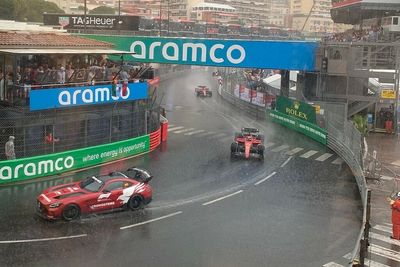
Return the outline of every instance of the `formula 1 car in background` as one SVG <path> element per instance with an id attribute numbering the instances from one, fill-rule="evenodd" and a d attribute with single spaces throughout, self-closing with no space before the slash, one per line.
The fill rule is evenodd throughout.
<path id="1" fill-rule="evenodd" d="M 63 185 L 54 186 L 43 191 L 37 198 L 36 210 L 38 215 L 46 219 L 52 220 L 61 218 L 67 221 L 70 221 L 79 218 L 82 213 L 88 214 L 112 210 L 116 210 L 124 208 L 136 210 L 141 208 L 152 200 L 152 189 L 148 183 L 152 178 L 149 172 L 145 170 L 137 168 L 129 168 L 126 173 L 118 172 L 113 172 L 108 175 L 97 176 L 88 177 L 81 181 Z"/>
<path id="2" fill-rule="evenodd" d="M 205 97 L 209 96 L 210 98 L 212 95 L 212 91 L 206 86 L 200 85 L 195 88 L 195 90 L 196 96 L 200 96 Z"/>
<path id="3" fill-rule="evenodd" d="M 238 156 L 242 156 L 247 159 L 248 159 L 252 156 L 258 157 L 260 160 L 264 160 L 264 154 L 265 146 L 263 145 L 264 141 L 264 136 L 260 134 L 258 129 L 254 128 L 242 128 L 240 133 L 236 133 L 234 142 L 231 145 L 231 157 L 234 158 Z"/>

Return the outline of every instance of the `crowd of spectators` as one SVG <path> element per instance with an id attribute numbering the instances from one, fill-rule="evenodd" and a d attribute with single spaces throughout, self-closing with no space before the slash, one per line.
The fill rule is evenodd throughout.
<path id="1" fill-rule="evenodd" d="M 368 29 L 363 29 L 357 30 L 351 29 L 341 33 L 336 33 L 329 36 L 325 38 L 326 41 L 343 42 L 362 42 L 362 41 L 366 42 L 370 41 L 376 42 L 380 40 L 383 34 L 383 30 L 382 27 L 379 27 L 375 26 Z"/>
<path id="2" fill-rule="evenodd" d="M 13 70 L 11 66 L 4 72 L 0 67 L 0 101 L 11 101 L 16 98 L 21 98 L 28 99 L 31 90 L 47 88 L 90 85 L 101 84 L 110 84 L 116 81 L 127 82 L 139 79 L 138 76 L 144 65 L 126 65 L 122 66 L 107 60 L 103 60 L 92 64 L 74 64 L 68 61 L 65 65 L 59 64 L 51 64 L 47 63 L 39 64 L 25 64 L 17 67 Z"/>

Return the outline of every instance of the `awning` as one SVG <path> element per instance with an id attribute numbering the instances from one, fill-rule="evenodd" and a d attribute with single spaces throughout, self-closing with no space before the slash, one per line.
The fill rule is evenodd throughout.
<path id="1" fill-rule="evenodd" d="M 88 48 L 80 49 L 73 49 L 51 48 L 17 48 L 1 49 L 0 47 L 0 53 L 15 54 L 109 54 L 107 55 L 114 54 L 120 55 L 125 54 L 135 54 L 134 52 L 130 52 L 126 51 L 110 49 L 86 49 Z"/>

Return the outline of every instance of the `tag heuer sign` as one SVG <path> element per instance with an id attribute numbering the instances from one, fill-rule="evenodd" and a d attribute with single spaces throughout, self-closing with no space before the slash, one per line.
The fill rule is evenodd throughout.
<path id="1" fill-rule="evenodd" d="M 86 15 L 86 16 L 79 14 L 43 14 L 44 25 L 59 26 L 61 25 L 64 29 L 84 29 L 86 26 L 86 29 L 113 30 L 138 31 L 139 27 L 139 16 L 128 16 L 106 15 Z"/>
<path id="2" fill-rule="evenodd" d="M 63 27 L 67 26 L 69 23 L 69 17 L 59 17 L 59 25 L 61 25 Z"/>
<path id="3" fill-rule="evenodd" d="M 299 101 L 292 100 L 288 98 L 282 96 L 278 96 L 277 103 L 277 111 L 303 120 L 312 123 L 316 124 L 316 114 L 315 107 L 306 103 Z"/>

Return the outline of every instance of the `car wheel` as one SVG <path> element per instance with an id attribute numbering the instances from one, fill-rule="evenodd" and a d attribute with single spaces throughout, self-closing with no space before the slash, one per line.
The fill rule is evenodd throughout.
<path id="1" fill-rule="evenodd" d="M 209 96 L 212 97 L 212 92 L 209 92 Z"/>
<path id="2" fill-rule="evenodd" d="M 264 135 L 258 135 L 257 139 L 262 141 L 260 142 L 263 143 L 264 143 L 264 139 L 265 139 Z"/>
<path id="3" fill-rule="evenodd" d="M 77 205 L 73 204 L 70 204 L 65 207 L 62 212 L 62 218 L 67 221 L 75 220 L 75 219 L 79 218 L 81 211 L 80 213 L 80 209 Z"/>
<path id="4" fill-rule="evenodd" d="M 131 196 L 130 200 L 129 198 L 128 207 L 132 210 L 137 210 L 141 208 L 143 204 L 143 198 L 139 195 L 133 195 L 135 196 Z"/>
<path id="5" fill-rule="evenodd" d="M 262 145 L 260 145 L 256 148 L 258 148 L 259 159 L 262 160 L 264 160 L 264 153 L 265 147 Z"/>

